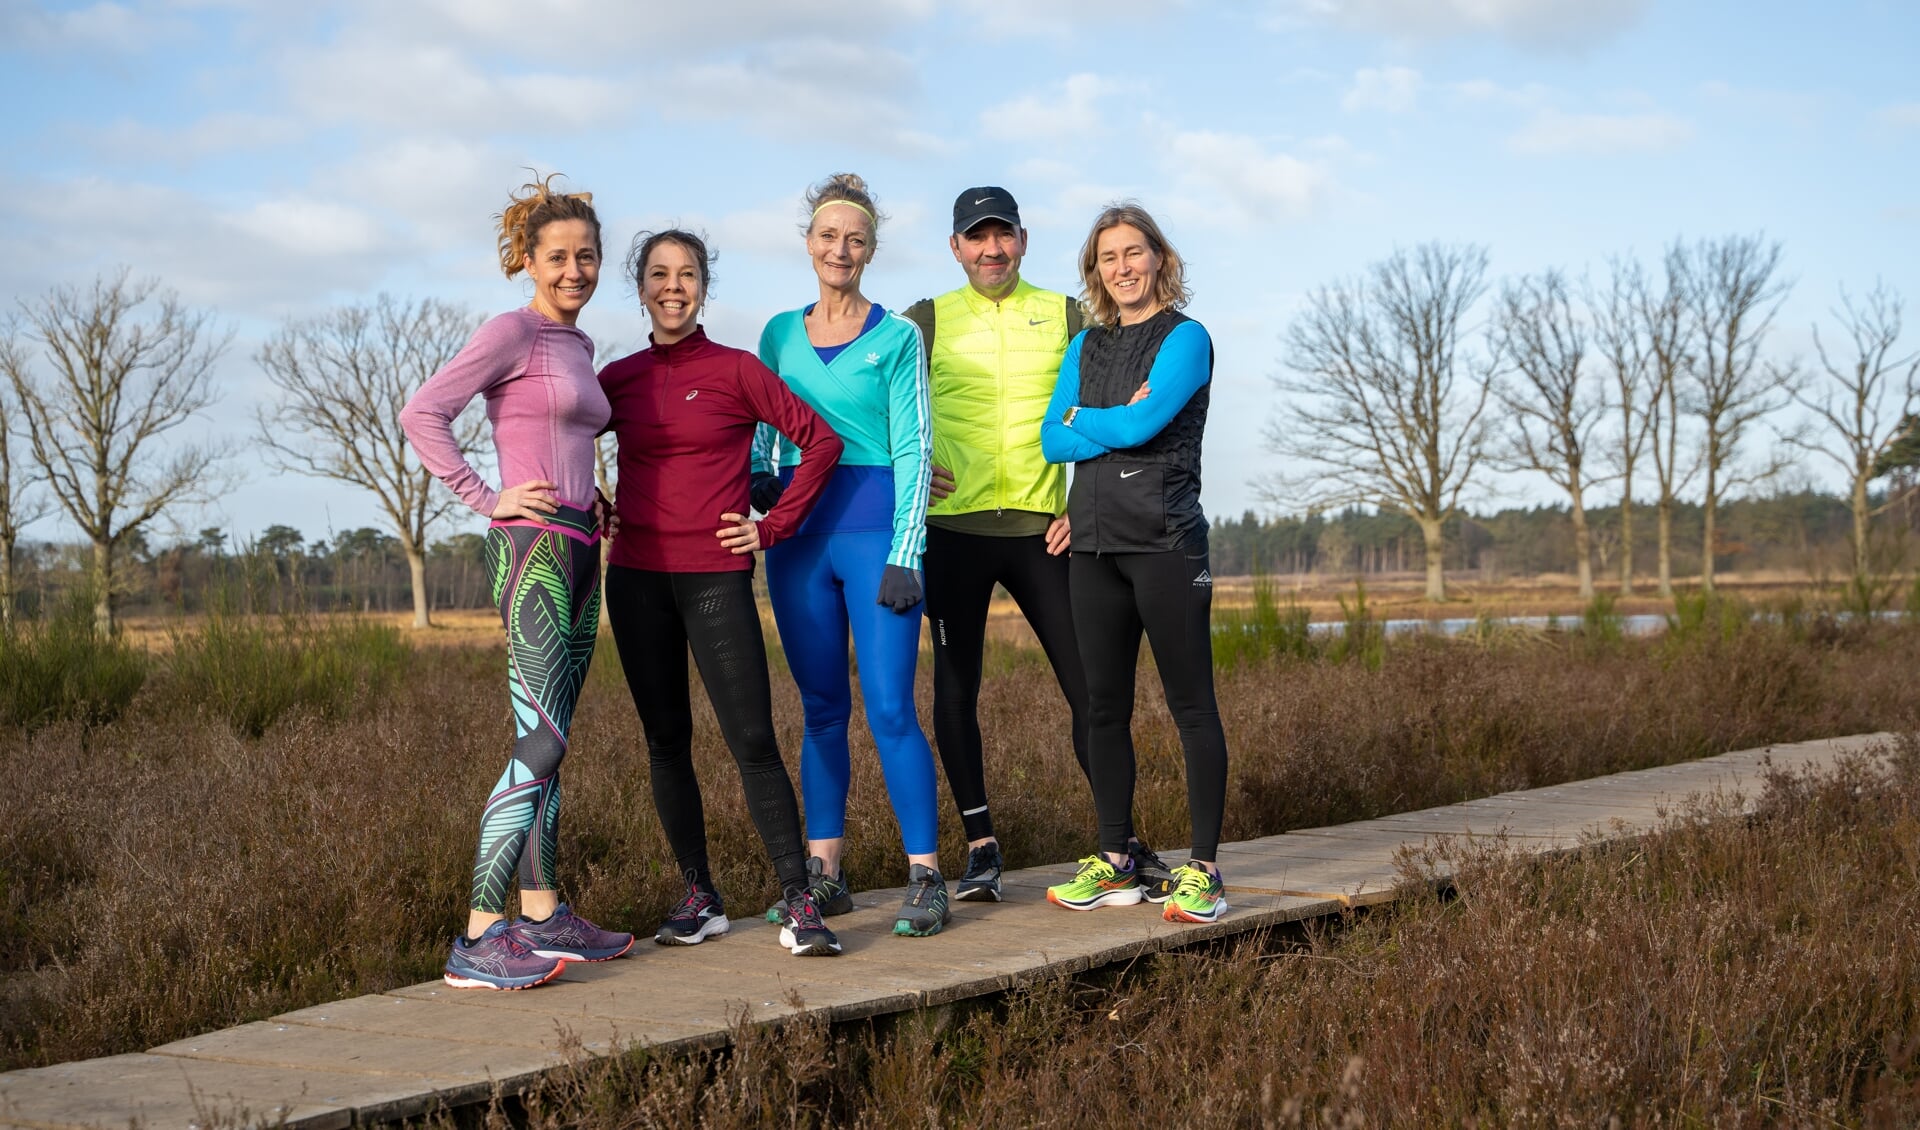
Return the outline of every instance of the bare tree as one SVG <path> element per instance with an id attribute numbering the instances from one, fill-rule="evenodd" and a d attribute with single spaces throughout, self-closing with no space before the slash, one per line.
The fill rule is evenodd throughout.
<path id="1" fill-rule="evenodd" d="M 14 449 L 18 412 L 11 395 L 4 386 L 0 386 L 0 626 L 11 626 L 16 603 L 16 550 L 23 528 L 49 514 L 51 505 L 16 474 Z M 0 350 L 10 354 L 15 346 L 10 338 L 0 344 Z"/>
<path id="2" fill-rule="evenodd" d="M 1635 297 L 1644 289 L 1644 272 L 1638 261 L 1615 258 L 1611 263 L 1608 289 L 1603 296 L 1589 289 L 1587 299 L 1598 351 L 1611 370 L 1613 385 L 1612 410 L 1618 413 L 1618 431 L 1609 455 L 1622 485 L 1618 529 L 1620 593 L 1629 597 L 1634 591 L 1634 533 L 1633 494 L 1639 462 L 1649 442 L 1652 413 L 1647 411 L 1657 389 L 1653 364 Z"/>
<path id="3" fill-rule="evenodd" d="M 1839 307 L 1831 311 L 1847 341 L 1845 356 L 1831 355 L 1817 325 L 1812 330 L 1824 377 L 1818 390 L 1795 389 L 1795 398 L 1810 411 L 1826 433 L 1825 444 L 1790 435 L 1789 442 L 1833 460 L 1849 478 L 1854 589 L 1863 599 L 1871 595 L 1871 519 L 1898 499 L 1875 508 L 1870 503 L 1868 487 L 1886 456 L 1905 433 L 1906 422 L 1920 399 L 1920 351 L 1894 355 L 1903 329 L 1903 303 L 1899 293 L 1878 282 L 1859 304 L 1842 288 Z"/>
<path id="4" fill-rule="evenodd" d="M 213 329 L 209 313 L 192 311 L 152 280 L 133 280 L 125 268 L 84 288 L 56 287 L 36 302 L 20 302 L 28 333 L 53 371 L 50 376 L 39 374 L 32 351 L 21 344 L 19 332 L 9 332 L 0 362 L 17 398 L 32 458 L 45 474 L 57 504 L 91 542 L 96 631 L 104 636 L 113 632 L 113 557 L 124 541 L 174 504 L 209 498 L 219 485 L 211 474 L 224 453 L 211 446 L 176 445 L 165 459 L 158 456 L 155 441 L 212 403 L 211 373 L 232 338 Z M 150 317 L 140 317 L 150 299 L 154 304 Z"/>
<path id="5" fill-rule="evenodd" d="M 1575 311 L 1570 289 L 1560 271 L 1551 270 L 1502 286 L 1494 322 L 1498 350 L 1518 380 L 1495 380 L 1493 392 L 1507 412 L 1507 423 L 1494 451 L 1493 462 L 1510 470 L 1538 472 L 1569 495 L 1580 596 L 1593 599 L 1592 549 L 1585 500 L 1586 491 L 1604 478 L 1591 473 L 1591 441 L 1607 403 L 1583 369 L 1587 354 L 1588 325 Z"/>
<path id="6" fill-rule="evenodd" d="M 1288 365 L 1299 377 L 1276 377 L 1277 388 L 1294 397 L 1283 417 L 1267 424 L 1266 439 L 1280 454 L 1311 464 L 1312 472 L 1279 478 L 1261 489 L 1268 500 L 1285 507 L 1315 509 L 1357 503 L 1397 509 L 1419 524 L 1426 547 L 1426 599 L 1445 600 L 1443 527 L 1483 459 L 1490 362 L 1461 353 L 1464 320 L 1485 289 L 1486 250 L 1478 246 L 1451 247 L 1432 243 L 1396 252 L 1356 280 L 1322 288 L 1309 296 L 1307 308 L 1287 329 Z"/>
<path id="7" fill-rule="evenodd" d="M 279 392 L 275 405 L 257 412 L 258 436 L 275 464 L 283 469 L 360 486 L 375 494 L 410 568 L 415 628 L 430 626 L 429 596 L 424 573 L 428 530 L 460 505 L 418 461 L 400 427 L 400 413 L 410 395 L 460 350 L 481 320 L 464 308 L 432 300 L 397 301 L 384 294 L 370 305 L 348 305 L 311 319 L 289 321 L 256 353 L 256 361 Z M 481 449 L 487 438 L 484 415 L 472 409 L 456 422 L 455 437 L 465 451 Z"/>
<path id="8" fill-rule="evenodd" d="M 1738 462 L 1742 443 L 1754 423 L 1786 405 L 1794 383 L 1794 370 L 1761 360 L 1761 347 L 1791 283 L 1777 276 L 1783 248 L 1757 235 L 1702 241 L 1689 250 L 1676 244 L 1668 254 L 1678 258 L 1690 322 L 1692 344 L 1685 400 L 1702 425 L 1703 516 L 1702 589 L 1710 595 L 1714 590 L 1717 510 L 1722 496 L 1739 486 L 1748 485 L 1778 470 L 1777 462 L 1743 473 Z"/>
<path id="9" fill-rule="evenodd" d="M 1649 381 L 1643 409 L 1657 486 L 1656 509 L 1657 578 L 1659 596 L 1673 597 L 1672 571 L 1673 519 L 1679 493 L 1691 482 L 1700 465 L 1682 445 L 1685 418 L 1680 410 L 1679 389 L 1690 362 L 1684 268 L 1676 246 L 1663 259 L 1662 277 L 1657 282 L 1643 275 L 1636 280 L 1635 298 L 1648 351 Z"/>

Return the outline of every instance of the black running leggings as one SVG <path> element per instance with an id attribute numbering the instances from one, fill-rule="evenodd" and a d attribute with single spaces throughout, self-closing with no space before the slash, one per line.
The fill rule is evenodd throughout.
<path id="1" fill-rule="evenodd" d="M 749 810 L 785 892 L 803 888 L 807 881 L 796 795 L 776 743 L 764 639 L 749 572 L 668 573 L 609 566 L 604 591 L 618 652 L 648 742 L 651 785 L 658 814 L 682 873 L 711 885 L 703 807 L 692 756 L 692 723 L 687 656 L 691 648 L 723 736 L 740 769 Z"/>
<path id="2" fill-rule="evenodd" d="M 985 637 L 994 585 L 1004 585 L 1036 633 L 1067 702 L 1072 747 L 1083 773 L 1087 771 L 1087 685 L 1069 603 L 1067 557 L 1047 554 L 1045 536 L 997 537 L 962 533 L 929 525 L 923 571 L 934 656 L 934 731 L 939 754 L 969 842 L 994 836 L 984 776 L 982 735 L 978 714 Z"/>
<path id="3" fill-rule="evenodd" d="M 1210 630 L 1211 578 L 1204 544 L 1199 549 L 1127 554 L 1071 554 L 1071 608 L 1089 686 L 1089 759 L 1102 851 L 1122 854 L 1126 849 L 1136 776 L 1135 751 L 1130 730 L 1140 641 L 1143 631 L 1152 650 L 1168 707 L 1176 724 L 1184 753 L 1192 832 L 1191 859 L 1214 862 L 1221 830 L 1226 789 L 1227 750 L 1214 691 Z"/>

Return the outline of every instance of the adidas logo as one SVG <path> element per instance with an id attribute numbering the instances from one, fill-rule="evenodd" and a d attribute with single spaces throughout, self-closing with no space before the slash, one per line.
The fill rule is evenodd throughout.
<path id="1" fill-rule="evenodd" d="M 1195 586 L 1204 586 L 1211 587 L 1213 583 L 1209 569 L 1203 569 L 1201 573 L 1193 579 L 1192 584 Z"/>
<path id="2" fill-rule="evenodd" d="M 877 365 L 880 360 L 880 354 L 877 352 L 871 352 L 866 355 L 866 362 L 870 365 Z"/>

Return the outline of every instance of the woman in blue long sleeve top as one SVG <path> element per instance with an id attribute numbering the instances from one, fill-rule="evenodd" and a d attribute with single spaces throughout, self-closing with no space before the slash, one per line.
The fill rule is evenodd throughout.
<path id="1" fill-rule="evenodd" d="M 1104 210 L 1081 251 L 1081 273 L 1093 324 L 1070 343 L 1040 437 L 1047 460 L 1076 464 L 1067 507 L 1071 532 L 1070 592 L 1075 628 L 1087 674 L 1090 702 L 1089 764 L 1099 822 L 1099 852 L 1086 858 L 1073 881 L 1048 888 L 1050 902 L 1075 910 L 1138 903 L 1145 893 L 1127 851 L 1135 778 L 1135 753 L 1130 732 L 1139 642 L 1145 633 L 1184 751 L 1192 829 L 1191 859 L 1179 868 L 1162 916 L 1171 921 L 1215 921 L 1228 909 L 1215 859 L 1225 805 L 1227 752 L 1213 687 L 1210 628 L 1211 583 L 1205 518 L 1199 501 L 1201 448 L 1210 395 L 1213 350 L 1205 328 L 1180 312 L 1187 299 L 1183 264 L 1150 215 L 1135 204 Z"/>

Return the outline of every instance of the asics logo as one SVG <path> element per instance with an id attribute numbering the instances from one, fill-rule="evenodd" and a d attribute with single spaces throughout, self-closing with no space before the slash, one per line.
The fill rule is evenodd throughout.
<path id="1" fill-rule="evenodd" d="M 1132 477 L 1142 472 L 1145 468 L 1140 468 L 1129 471 L 1121 471 L 1118 476 L 1123 479 Z"/>
<path id="2" fill-rule="evenodd" d="M 690 391 L 684 399 L 690 401 L 697 397 L 699 390 L 697 389 Z"/>

